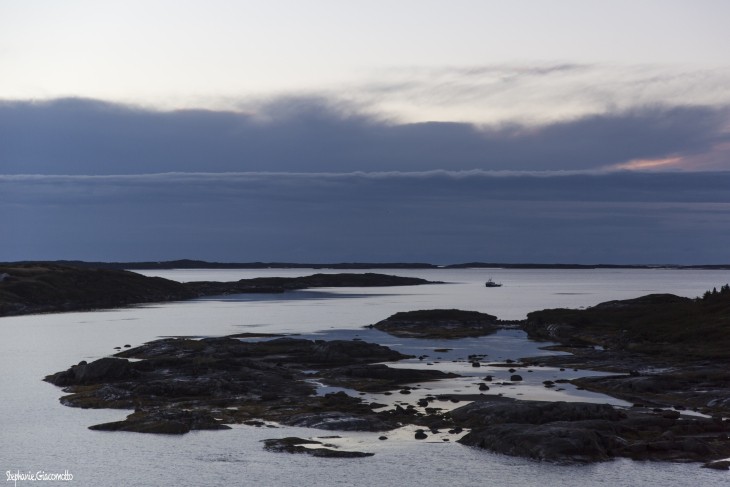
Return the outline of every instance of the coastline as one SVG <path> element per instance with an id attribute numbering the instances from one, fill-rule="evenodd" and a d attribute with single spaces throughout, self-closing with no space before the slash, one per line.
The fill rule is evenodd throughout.
<path id="1" fill-rule="evenodd" d="M 452 396 L 449 397 L 444 399 L 448 402 L 451 403 L 451 399 L 456 399 L 460 401 L 460 404 L 469 400 L 473 400 L 473 398 L 469 399 L 466 397 L 470 395 L 468 394 L 461 398 Z M 412 392 L 412 393 L 408 395 L 410 397 L 402 397 L 405 399 L 415 398 L 418 394 L 416 392 Z M 444 346 L 448 346 L 449 341 L 446 338 L 444 341 Z M 674 419 L 672 418 L 663 418 L 662 421 L 669 419 Z M 654 411 L 648 411 L 651 415 Z M 469 363 L 465 363 L 467 364 L 465 365 L 470 367 Z M 440 401 L 442 400 L 438 398 L 438 396 L 436 400 Z M 522 389 L 526 391 L 528 390 L 526 389 Z M 489 362 L 484 363 L 488 364 Z M 631 378 L 630 374 L 629 375 Z"/>
<path id="2" fill-rule="evenodd" d="M 210 356 L 227 363 L 237 356 L 275 360 L 278 367 L 284 366 L 294 378 L 284 395 L 281 389 L 262 390 L 245 400 L 203 392 L 211 386 L 205 381 L 233 380 L 227 375 L 213 375 L 201 383 L 198 373 L 170 376 L 176 383 L 193 381 L 196 400 L 184 402 L 184 410 L 199 411 L 194 415 L 174 413 L 176 400 L 150 403 L 143 414 L 135 411 L 127 420 L 91 427 L 97 429 L 179 434 L 194 429 L 222 429 L 225 425 L 261 421 L 334 430 L 392 431 L 398 424 L 418 427 L 416 441 L 436 434 L 443 441 L 457 441 L 489 450 L 561 464 L 587 463 L 621 457 L 656 460 L 705 462 L 708 467 L 723 469 L 723 463 L 713 463 L 730 455 L 726 404 L 686 406 L 671 388 L 664 389 L 662 399 L 650 395 L 657 389 L 636 390 L 631 397 L 589 384 L 610 380 L 663 384 L 670 375 L 656 370 L 659 363 L 641 355 L 615 355 L 590 347 L 594 354 L 541 356 L 494 364 L 477 355 L 455 360 L 459 368 L 484 371 L 500 369 L 505 372 L 461 383 L 461 387 L 478 387 L 478 392 L 432 392 L 431 379 L 454 380 L 436 375 L 413 376 L 416 370 L 440 374 L 439 361 L 420 356 L 421 365 L 411 369 L 414 359 L 403 366 L 386 358 L 386 365 L 375 367 L 361 365 L 346 347 L 336 353 L 338 362 L 324 367 L 323 359 L 304 351 L 314 345 L 334 351 L 340 347 L 370 346 L 357 338 L 351 341 L 307 340 L 287 338 L 243 343 L 223 337 L 192 341 L 188 339 L 163 339 L 117 354 L 120 368 L 107 377 L 106 367 L 97 381 L 84 379 L 86 367 L 101 368 L 101 364 L 80 364 L 46 378 L 72 394 L 61 399 L 64 404 L 80 407 L 124 407 L 131 400 L 140 405 L 147 400 L 124 392 L 128 388 L 139 390 L 135 380 L 149 381 L 145 373 L 154 373 L 154 367 L 140 365 L 143 375 L 138 378 L 125 367 L 136 367 L 135 363 L 120 365 L 123 358 L 163 360 L 166 365 L 171 358 L 204 364 Z M 618 409 L 601 404 L 559 400 L 539 401 L 524 388 L 520 398 L 503 397 L 502 392 L 544 367 L 570 366 L 586 370 L 606 367 L 613 368 L 614 375 L 543 381 L 545 389 L 572 386 L 634 401 Z M 303 379 L 294 372 L 309 369 L 320 370 L 307 380 L 337 391 L 314 395 L 312 390 L 302 390 L 295 400 L 291 395 Z M 428 313 L 436 318 L 432 324 L 450 322 L 447 334 L 439 337 L 445 348 L 462 334 L 443 313 Z M 380 391 L 399 399 L 382 404 L 361 396 Z M 289 443 L 271 448 L 296 454 L 306 441 Z M 728 396 L 727 383 L 703 399 L 710 402 Z M 281 381 L 263 375 L 258 385 Z M 695 390 L 684 387 L 681 394 L 696 397 Z M 365 358 L 365 363 L 383 361 L 383 357 Z M 317 455 L 327 455 L 327 447 L 318 447 Z M 673 363 L 675 372 L 690 365 Z M 154 397 L 165 398 L 166 385 Z M 715 374 L 724 372 L 721 364 L 713 369 Z M 397 380 L 393 383 L 382 382 L 387 376 Z M 230 347 L 243 347 L 242 352 L 232 352 Z M 567 441 L 554 443 L 555 434 Z M 153 412 L 162 407 L 167 412 L 163 415 Z M 113 389 L 113 402 L 105 399 Z M 485 330 L 483 336 L 489 336 L 494 330 Z"/>
<path id="3" fill-rule="evenodd" d="M 422 279 L 371 273 L 314 274 L 309 276 L 285 278 L 274 277 L 245 279 L 229 282 L 203 281 L 182 283 L 158 277 L 149 277 L 127 270 L 90 268 L 37 262 L 37 263 L 0 265 L 0 317 L 31 314 L 102 309 L 149 303 L 187 300 L 201 297 L 237 294 L 274 294 L 297 290 L 320 287 L 371 287 L 420 285 L 438 283 Z"/>
<path id="4" fill-rule="evenodd" d="M 67 260 L 47 261 L 23 261 L 0 263 L 0 266 L 9 265 L 48 264 L 86 268 L 128 270 L 161 270 L 184 269 L 343 269 L 361 270 L 366 269 L 525 269 L 577 270 L 582 269 L 630 269 L 713 270 L 730 270 L 730 264 L 694 264 L 690 265 L 672 264 L 607 264 L 553 263 L 528 263 L 478 262 L 443 264 L 403 262 L 377 263 L 365 262 L 315 263 L 285 262 L 216 262 L 188 259 L 167 261 L 146 261 L 114 262 Z"/>

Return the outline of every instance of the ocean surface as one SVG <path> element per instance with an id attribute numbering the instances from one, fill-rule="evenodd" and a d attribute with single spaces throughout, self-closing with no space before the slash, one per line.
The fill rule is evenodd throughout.
<path id="1" fill-rule="evenodd" d="M 670 464 L 621 460 L 585 466 L 557 466 L 475 450 L 435 436 L 416 442 L 411 428 L 388 433 L 389 441 L 377 441 L 379 434 L 323 431 L 302 428 L 235 426 L 232 430 L 192 432 L 181 437 L 87 430 L 90 425 L 123 419 L 129 410 L 85 410 L 60 406 L 61 389 L 40 380 L 45 376 L 83 360 L 92 360 L 114 353 L 117 346 L 136 345 L 165 336 L 215 336 L 246 332 L 289 333 L 321 338 L 358 338 L 379 342 L 408 353 L 430 355 L 425 361 L 413 360 L 403 366 L 441 368 L 466 375 L 458 380 L 422 384 L 425 392 L 475 392 L 476 375 L 505 373 L 503 369 L 484 367 L 476 374 L 463 359 L 471 353 L 487 354 L 486 362 L 549 353 L 539 348 L 546 344 L 529 342 L 521 331 L 509 330 L 490 336 L 448 342 L 399 339 L 364 327 L 399 311 L 436 308 L 455 308 L 487 312 L 503 319 L 522 319 L 529 311 L 558 307 L 585 308 L 608 300 L 632 298 L 651 293 L 672 293 L 692 298 L 730 281 L 729 271 L 671 270 L 558 270 L 448 269 L 376 271 L 436 280 L 446 283 L 407 287 L 316 289 L 272 295 L 239 295 L 99 311 L 0 318 L 0 470 L 6 482 L 10 473 L 70 473 L 73 481 L 18 481 L 16 485 L 150 486 L 167 484 L 185 486 L 222 485 L 290 486 L 326 485 L 351 486 L 455 485 L 534 486 L 647 486 L 730 485 L 730 474 L 701 468 L 698 464 Z M 260 440 L 288 436 L 315 437 L 339 434 L 343 438 L 329 441 L 347 448 L 376 453 L 371 457 L 359 459 L 332 459 L 264 452 Z M 513 397 L 624 403 L 567 387 L 562 391 L 549 391 L 540 386 L 545 378 L 572 378 L 589 372 L 535 368 L 520 385 L 497 385 L 488 391 Z M 296 276 L 338 271 L 264 269 L 260 270 L 180 270 L 140 272 L 182 281 L 207 280 L 227 281 L 260 276 Z M 504 284 L 502 288 L 484 288 L 488 277 Z M 432 349 L 447 346 L 453 350 L 437 353 Z"/>

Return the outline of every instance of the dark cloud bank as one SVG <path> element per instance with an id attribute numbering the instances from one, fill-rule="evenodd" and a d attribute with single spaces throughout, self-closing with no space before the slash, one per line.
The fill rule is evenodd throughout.
<path id="1" fill-rule="evenodd" d="M 85 99 L 66 99 L 40 103 L 10 102 L 0 103 L 0 174 L 129 174 L 180 171 L 272 171 L 301 172 L 404 171 L 489 169 L 510 170 L 568 170 L 596 168 L 637 159 L 648 159 L 705 152 L 721 141 L 728 141 L 726 111 L 704 107 L 650 108 L 615 114 L 598 115 L 539 127 L 509 126 L 478 128 L 471 124 L 444 123 L 391 124 L 318 99 L 283 99 L 261 105 L 256 115 L 196 110 L 157 112 Z"/>
<path id="2" fill-rule="evenodd" d="M 444 263 L 472 261 L 610 263 L 727 263 L 730 236 L 730 172 L 639 173 L 594 171 L 600 167 L 635 159 L 699 153 L 724 140 L 723 112 L 702 107 L 646 110 L 587 118 L 538 128 L 504 127 L 481 131 L 467 124 L 429 124 L 395 125 L 301 99 L 267 105 L 257 116 L 205 111 L 152 112 L 87 100 L 65 100 L 38 104 L 17 102 L 0 104 L 0 259 L 158 260 L 192 258 L 225 261 L 424 261 Z"/>

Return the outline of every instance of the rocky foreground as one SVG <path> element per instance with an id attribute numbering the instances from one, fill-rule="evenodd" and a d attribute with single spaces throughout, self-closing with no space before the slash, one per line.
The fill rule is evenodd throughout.
<path id="1" fill-rule="evenodd" d="M 86 408 L 116 408 L 133 410 L 124 420 L 89 427 L 96 430 L 175 434 L 204 429 L 227 429 L 229 424 L 263 425 L 262 421 L 340 431 L 389 431 L 407 424 L 419 426 L 414 439 L 422 439 L 446 429 L 461 443 L 506 454 L 565 464 L 603 461 L 618 457 L 657 460 L 710 462 L 730 456 L 730 423 L 720 417 L 710 418 L 682 416 L 678 411 L 643 407 L 619 409 L 606 405 L 572 402 L 521 401 L 488 394 L 427 396 L 413 404 L 387 409 L 343 392 L 316 395 L 317 383 L 345 387 L 361 392 L 386 391 L 406 395 L 423 382 L 455 377 L 437 370 L 392 368 L 379 362 L 401 361 L 405 356 L 384 346 L 356 340 L 314 341 L 289 337 L 249 343 L 233 337 L 198 339 L 173 338 L 159 340 L 89 363 L 82 362 L 44 379 L 64 388 L 63 405 Z M 367 452 L 343 451 L 305 439 L 287 438 L 267 441 L 264 447 L 272 451 L 339 457 L 368 456 Z M 438 407 L 444 401 L 470 403 L 451 411 Z M 486 391 L 491 377 L 484 377 Z"/>
<path id="2" fill-rule="evenodd" d="M 604 303 L 585 310 L 546 310 L 530 314 L 520 325 L 532 339 L 556 341 L 572 355 L 526 358 L 508 365 L 513 369 L 554 366 L 611 371 L 613 375 L 573 380 L 576 386 L 622 398 L 635 404 L 631 409 L 577 402 L 517 401 L 488 392 L 490 376 L 484 377 L 479 394 L 438 396 L 432 395 L 390 409 L 341 392 L 317 396 L 317 384 L 343 387 L 362 393 L 375 391 L 401 394 L 404 399 L 423 382 L 454 377 L 434 369 L 402 369 L 384 365 L 407 357 L 384 346 L 356 340 L 314 341 L 287 337 L 255 342 L 243 341 L 236 336 L 198 340 L 175 338 L 159 340 L 89 363 L 82 362 L 44 379 L 64 388 L 63 405 L 87 408 L 116 408 L 133 410 L 125 420 L 92 426 L 91 429 L 176 434 L 198 429 L 225 429 L 236 423 L 260 425 L 265 421 L 330 430 L 387 431 L 406 425 L 418 426 L 414 439 L 424 439 L 444 429 L 461 443 L 492 451 L 557 463 L 588 463 L 620 457 L 644 460 L 703 462 L 710 468 L 728 469 L 730 451 L 730 339 L 730 290 L 727 286 L 694 300 L 668 295 L 651 295 L 636 299 Z M 446 339 L 489 334 L 504 324 L 491 315 L 457 310 L 428 310 L 397 314 L 372 326 L 397 336 Z M 368 452 L 346 452 L 299 437 L 267 441 L 264 447 L 272 451 L 346 457 L 367 456 Z M 439 407 L 444 401 L 469 403 L 453 410 Z M 554 382 L 545 380 L 545 387 L 556 387 Z M 703 415 L 683 414 L 691 409 Z"/>
<path id="3" fill-rule="evenodd" d="M 317 287 L 357 287 L 398 286 L 428 284 L 428 280 L 372 273 L 354 273 L 320 274 L 291 278 L 278 277 L 245 279 L 231 282 L 219 282 L 207 281 L 182 283 L 158 277 L 149 277 L 123 270 L 85 268 L 48 263 L 30 263 L 0 265 L 0 317 L 4 316 L 111 308 L 144 303 L 174 301 L 210 296 L 250 293 L 282 293 L 287 291 Z"/>
<path id="4" fill-rule="evenodd" d="M 365 404 L 361 399 L 341 393 L 316 396 L 317 382 L 368 391 L 383 391 L 400 388 L 405 384 L 455 376 L 436 370 L 418 370 L 390 368 L 377 362 L 396 361 L 407 356 L 380 345 L 358 341 L 330 341 L 281 338 L 258 342 L 247 342 L 231 337 L 196 340 L 181 338 L 162 339 L 89 363 L 82 362 L 64 371 L 47 376 L 45 380 L 59 386 L 71 394 L 60 399 L 64 405 L 87 408 L 127 408 L 136 410 L 123 421 L 92 426 L 92 429 L 164 433 L 183 433 L 197 429 L 223 429 L 229 424 L 263 419 L 289 425 L 341 430 L 378 431 L 392 429 L 416 412 L 403 409 L 378 413 L 373 410 L 383 405 Z"/>

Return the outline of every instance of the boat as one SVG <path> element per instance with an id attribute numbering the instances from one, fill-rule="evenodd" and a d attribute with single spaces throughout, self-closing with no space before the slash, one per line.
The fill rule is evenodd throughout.
<path id="1" fill-rule="evenodd" d="M 492 278 L 490 278 L 486 281 L 485 286 L 488 287 L 501 287 L 502 285 L 502 283 L 498 283 L 493 281 Z"/>

